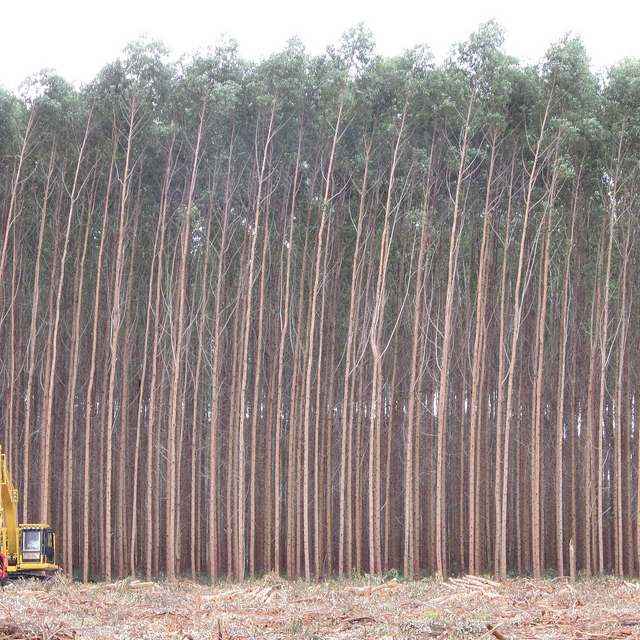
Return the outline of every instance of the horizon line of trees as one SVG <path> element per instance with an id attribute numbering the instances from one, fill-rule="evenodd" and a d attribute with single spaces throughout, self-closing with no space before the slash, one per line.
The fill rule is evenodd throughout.
<path id="1" fill-rule="evenodd" d="M 0 88 L 0 437 L 20 496 L 20 520 L 50 522 L 58 536 L 59 561 L 65 572 L 84 579 L 132 575 L 252 578 L 265 571 L 309 579 L 397 570 L 410 579 L 427 573 L 560 574 L 640 575 L 639 262 L 640 62 L 627 59 L 596 78 L 580 39 L 568 36 L 551 47 L 540 66 L 524 66 L 502 51 L 503 31 L 493 22 L 484 24 L 442 64 L 434 64 L 426 46 L 389 59 L 377 56 L 371 34 L 357 27 L 321 56 L 309 56 L 298 41 L 258 64 L 239 58 L 233 43 L 173 64 L 159 41 L 137 41 L 80 91 L 50 71 L 28 79 L 19 98 Z"/>

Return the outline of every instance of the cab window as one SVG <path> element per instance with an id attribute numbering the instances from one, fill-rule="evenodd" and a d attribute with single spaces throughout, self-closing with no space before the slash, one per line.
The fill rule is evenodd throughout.
<path id="1" fill-rule="evenodd" d="M 23 551 L 40 551 L 41 544 L 41 540 L 40 531 L 36 530 L 32 531 L 27 530 L 23 532 L 24 536 L 23 541 Z"/>

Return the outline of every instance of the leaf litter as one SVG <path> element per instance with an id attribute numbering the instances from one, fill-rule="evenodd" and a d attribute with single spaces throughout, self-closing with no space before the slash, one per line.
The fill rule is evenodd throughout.
<path id="1" fill-rule="evenodd" d="M 19 581 L 6 586 L 0 595 L 0 640 L 153 639 L 198 640 L 340 640 L 363 639 L 402 640 L 474 638 L 478 640 L 524 640 L 565 638 L 575 640 L 640 640 L 640 583 L 605 577 L 581 581 L 515 579 L 502 583 L 473 575 L 442 580 L 432 578 L 419 581 L 356 579 L 309 584 L 300 581 L 288 582 L 270 574 L 259 581 L 242 583 L 221 582 L 209 587 L 188 580 L 160 583 L 128 579 L 114 583 L 78 584 L 59 576 L 48 582 Z"/>

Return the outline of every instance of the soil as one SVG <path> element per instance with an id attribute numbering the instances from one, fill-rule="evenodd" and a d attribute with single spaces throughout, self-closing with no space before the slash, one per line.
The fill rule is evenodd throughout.
<path id="1" fill-rule="evenodd" d="M 361 580 L 334 581 L 318 584 L 285 581 L 273 576 L 245 584 L 222 583 L 207 587 L 187 580 L 171 583 L 150 583 L 130 579 L 110 584 L 78 584 L 59 576 L 45 584 L 29 581 L 12 583 L 0 592 L 0 640 L 37 639 L 44 640 L 154 638 L 237 640 L 274 640 L 373 639 L 398 640 L 474 638 L 478 640 L 552 639 L 597 640 L 640 639 L 640 583 L 610 578 L 577 581 L 516 579 L 503 583 L 469 576 L 446 580 L 428 579 L 416 582 Z"/>

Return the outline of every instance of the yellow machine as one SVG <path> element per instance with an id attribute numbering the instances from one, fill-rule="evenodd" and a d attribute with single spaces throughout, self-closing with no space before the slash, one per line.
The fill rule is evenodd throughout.
<path id="1" fill-rule="evenodd" d="M 34 576 L 42 576 L 49 572 L 57 570 L 58 566 L 55 562 L 55 535 L 52 529 L 46 524 L 18 524 L 17 508 L 18 498 L 18 493 L 14 486 L 7 469 L 6 454 L 2 453 L 2 447 L 0 446 L 0 579 L 4 581 L 9 577 Z"/>

